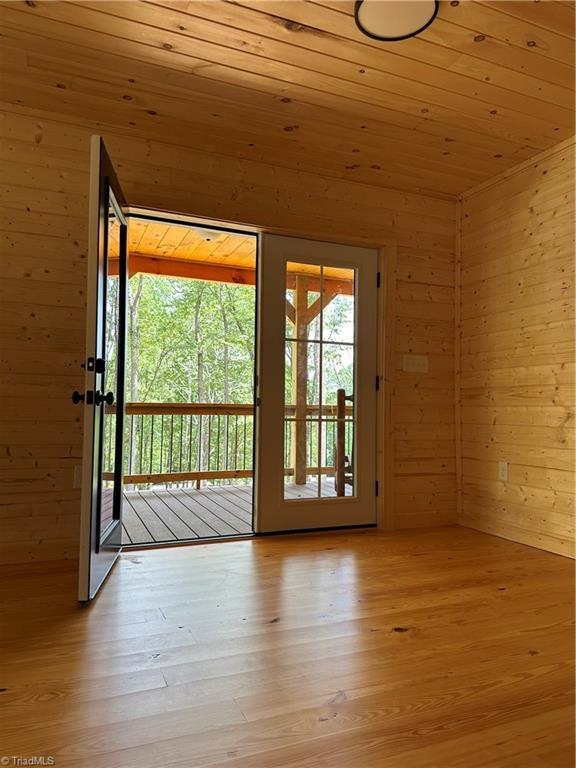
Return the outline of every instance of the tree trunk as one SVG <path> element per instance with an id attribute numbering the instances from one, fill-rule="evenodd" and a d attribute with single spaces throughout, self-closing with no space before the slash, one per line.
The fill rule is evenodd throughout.
<path id="1" fill-rule="evenodd" d="M 202 303 L 202 298 L 205 284 L 198 282 L 194 310 L 194 338 L 197 352 L 196 367 L 196 396 L 197 402 L 201 403 L 206 401 L 204 374 L 204 355 L 202 347 L 202 341 L 200 329 L 200 322 Z M 209 468 L 209 462 L 207 438 L 208 417 L 199 416 L 198 426 L 196 436 L 198 443 L 198 471 Z M 200 424 L 202 424 L 202 436 L 200 436 Z M 198 480 L 195 487 L 200 488 L 200 483 Z"/>
<path id="2" fill-rule="evenodd" d="M 137 402 L 138 398 L 139 333 L 138 324 L 138 308 L 142 294 L 143 284 L 143 275 L 139 274 L 136 291 L 132 292 L 132 287 L 130 282 L 128 283 L 129 299 L 129 328 L 130 350 L 130 401 Z M 138 454 L 139 436 L 136 432 L 135 427 L 138 423 L 137 417 L 133 416 L 130 419 L 131 440 L 130 438 L 131 449 L 130 462 L 129 466 L 131 473 L 138 464 Z"/>
<path id="3" fill-rule="evenodd" d="M 230 401 L 229 384 L 229 327 L 225 299 L 224 286 L 220 285 L 220 302 L 222 315 L 224 334 L 223 367 L 223 402 L 227 403 Z M 223 468 L 228 469 L 228 440 L 229 436 L 227 427 L 229 422 L 229 417 L 224 415 L 222 424 L 223 434 Z"/>
<path id="4" fill-rule="evenodd" d="M 143 276 L 141 273 L 138 278 L 138 284 L 135 292 L 133 292 L 130 285 L 129 296 L 129 324 L 130 346 L 130 399 L 133 403 L 138 401 L 138 386 L 139 340 L 138 317 L 138 310 L 143 288 Z"/>

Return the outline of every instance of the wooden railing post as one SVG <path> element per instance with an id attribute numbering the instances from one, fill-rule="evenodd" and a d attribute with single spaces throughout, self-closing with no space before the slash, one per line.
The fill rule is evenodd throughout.
<path id="1" fill-rule="evenodd" d="M 337 389 L 337 396 L 336 435 L 335 457 L 336 479 L 336 496 L 345 496 L 345 433 L 346 395 L 344 389 Z"/>
<path id="2" fill-rule="evenodd" d="M 293 344 L 292 355 L 292 394 L 295 405 L 295 420 L 292 424 L 291 457 L 291 465 L 294 470 L 294 483 L 298 485 L 306 485 L 306 466 L 307 462 L 306 451 L 306 432 L 307 396 L 308 362 L 307 346 L 308 332 L 308 322 L 307 318 L 308 300 L 307 278 L 298 274 L 295 279 L 294 296 L 295 318 L 295 333 L 294 337 L 299 343 Z"/>

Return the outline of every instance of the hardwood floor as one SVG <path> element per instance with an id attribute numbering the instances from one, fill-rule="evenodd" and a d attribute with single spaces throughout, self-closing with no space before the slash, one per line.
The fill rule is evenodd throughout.
<path id="1" fill-rule="evenodd" d="M 127 553 L 121 557 L 98 599 L 86 608 L 75 604 L 75 564 L 38 564 L 2 568 L 3 612 L 0 740 L 2 755 L 53 756 L 57 768 L 159 768 L 201 766 L 244 768 L 568 768 L 573 766 L 573 596 L 572 561 L 467 529 L 443 528 L 383 534 L 372 531 L 275 537 Z"/>

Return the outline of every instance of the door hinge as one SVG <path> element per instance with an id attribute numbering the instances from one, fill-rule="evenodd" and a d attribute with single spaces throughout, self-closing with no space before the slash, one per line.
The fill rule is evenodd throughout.
<path id="1" fill-rule="evenodd" d="M 378 497 L 379 495 L 379 482 L 377 479 L 375 482 L 375 496 Z"/>
<path id="2" fill-rule="evenodd" d="M 379 271 L 377 272 L 376 281 L 376 287 L 379 288 L 381 287 L 381 272 Z"/>
<path id="3" fill-rule="evenodd" d="M 379 391 L 380 387 L 380 376 L 378 375 L 376 375 L 375 380 L 375 390 L 378 391 Z"/>

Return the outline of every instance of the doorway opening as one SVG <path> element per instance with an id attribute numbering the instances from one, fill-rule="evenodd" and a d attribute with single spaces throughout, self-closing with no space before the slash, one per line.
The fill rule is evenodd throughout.
<path id="1" fill-rule="evenodd" d="M 126 394 L 124 440 L 124 467 L 122 545 L 147 545 L 248 535 L 253 533 L 254 405 L 257 238 L 255 234 L 153 216 L 131 215 L 128 228 L 129 274 L 127 309 Z M 111 429 L 105 436 L 105 471 L 112 473 L 114 443 Z M 115 250 L 112 245 L 109 272 L 113 280 Z M 108 306 L 111 313 L 117 305 L 111 293 Z"/>
<path id="2" fill-rule="evenodd" d="M 101 137 L 93 135 L 91 144 L 86 344 L 84 392 L 73 391 L 72 402 L 85 406 L 78 600 L 92 600 L 124 546 L 160 545 L 264 533 L 376 525 L 376 395 L 379 379 L 376 373 L 377 250 L 284 236 L 172 214 L 129 208 Z"/>

